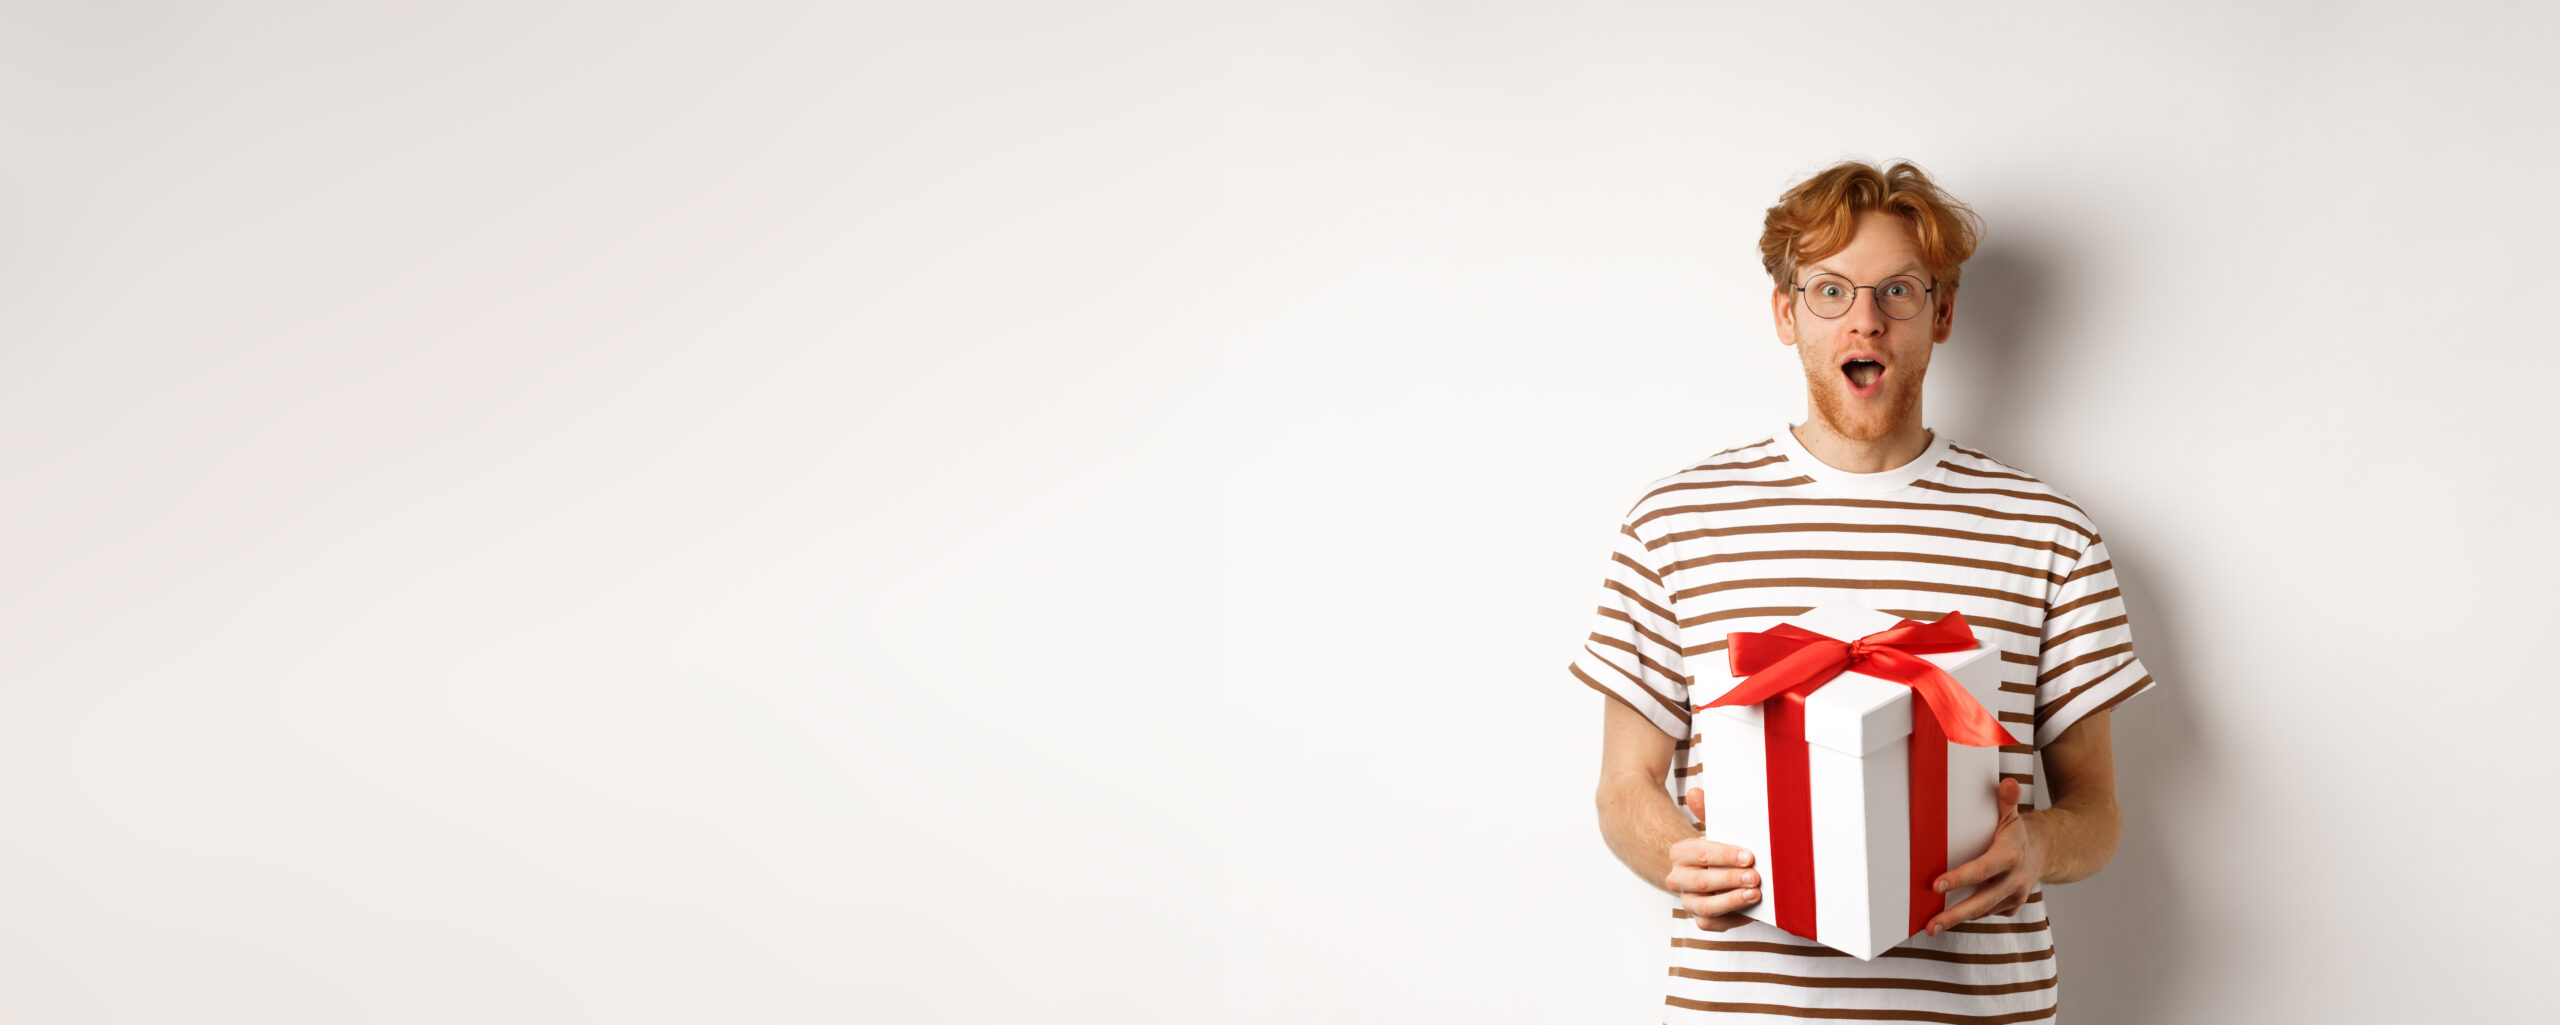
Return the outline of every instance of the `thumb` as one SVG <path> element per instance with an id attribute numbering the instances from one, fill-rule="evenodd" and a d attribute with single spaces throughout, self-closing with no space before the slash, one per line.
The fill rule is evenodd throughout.
<path id="1" fill-rule="evenodd" d="M 2003 778 L 1998 784 L 1997 797 L 2002 818 L 2018 816 L 2017 806 L 2022 792 L 2022 785 L 2014 779 Z"/>
<path id="2" fill-rule="evenodd" d="M 1691 788 L 1686 793 L 1685 797 L 1687 806 L 1694 821 L 1703 827 L 1703 790 L 1699 788 Z"/>

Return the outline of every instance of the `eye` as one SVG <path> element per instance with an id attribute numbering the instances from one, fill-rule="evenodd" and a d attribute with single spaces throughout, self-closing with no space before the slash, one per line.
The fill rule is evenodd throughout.
<path id="1" fill-rule="evenodd" d="M 1906 298 L 1913 294 L 1913 288 L 1908 282 L 1896 281 L 1886 285 L 1886 294 L 1893 298 Z"/>
<path id="2" fill-rule="evenodd" d="M 1825 297 L 1837 297 L 1842 294 L 1842 286 L 1832 282 L 1826 282 L 1817 285 L 1817 292 Z"/>

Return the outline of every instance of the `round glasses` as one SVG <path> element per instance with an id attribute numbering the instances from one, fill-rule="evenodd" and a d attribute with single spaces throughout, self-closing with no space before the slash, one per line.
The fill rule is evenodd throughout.
<path id="1" fill-rule="evenodd" d="M 1825 273 L 1817 275 L 1805 284 L 1795 286 L 1795 290 L 1803 294 L 1807 307 L 1818 316 L 1827 319 L 1837 318 L 1850 310 L 1854 304 L 1857 290 L 1863 288 L 1873 290 L 1877 306 L 1888 316 L 1897 319 L 1910 319 L 1926 305 L 1926 296 L 1934 291 L 1934 287 L 1911 275 L 1897 275 L 1874 285 L 1855 285 L 1842 275 Z"/>

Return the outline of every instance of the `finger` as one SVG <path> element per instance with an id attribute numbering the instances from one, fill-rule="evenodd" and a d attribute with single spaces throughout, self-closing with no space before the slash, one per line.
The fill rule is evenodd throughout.
<path id="1" fill-rule="evenodd" d="M 2014 868 L 2019 861 L 2019 854 L 2013 845 L 1996 836 L 1994 842 L 1985 854 L 1940 876 L 1935 885 L 1936 892 L 1942 893 L 1951 892 L 1962 887 L 1978 885 Z"/>
<path id="2" fill-rule="evenodd" d="M 1690 910 L 1693 917 L 1702 919 L 1737 913 L 1760 900 L 1760 891 L 1756 888 L 1742 888 L 1704 895 L 1691 895 L 1683 898 L 1682 904 Z"/>
<path id="3" fill-rule="evenodd" d="M 1705 869 L 1685 868 L 1673 870 L 1669 878 L 1670 887 L 1675 893 L 1692 894 L 1710 894 L 1731 890 L 1760 886 L 1760 878 L 1756 870 L 1732 868 L 1713 868 Z"/>
<path id="4" fill-rule="evenodd" d="M 2018 795 L 2022 792 L 2017 781 L 2003 778 L 1999 783 L 1995 792 L 1997 815 L 1995 833 L 2007 830 L 2011 824 L 2020 820 Z"/>
<path id="5" fill-rule="evenodd" d="M 1938 935 L 1958 924 L 1978 918 L 1987 913 L 1994 905 L 2010 896 L 2010 890 L 2004 886 L 1985 886 L 1966 900 L 1932 918 L 1928 926 L 1929 935 Z"/>
<path id="6" fill-rule="evenodd" d="M 1753 863 L 1752 853 L 1744 848 L 1699 837 L 1679 841 L 1673 845 L 1670 852 L 1676 866 L 1687 865 L 1715 868 L 1720 867 L 1750 867 Z"/>

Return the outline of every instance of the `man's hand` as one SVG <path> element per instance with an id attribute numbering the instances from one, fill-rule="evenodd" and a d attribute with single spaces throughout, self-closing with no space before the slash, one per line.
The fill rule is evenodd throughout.
<path id="1" fill-rule="evenodd" d="M 2045 823 L 2033 813 L 2022 814 L 2016 807 L 2023 787 L 2015 779 L 2002 779 L 1997 790 L 2000 815 L 1989 849 L 1981 856 L 1940 876 L 1934 887 L 1941 894 L 1970 884 L 1980 887 L 1965 900 L 1930 920 L 1926 932 L 1932 936 L 1940 935 L 1956 925 L 1989 914 L 2010 914 L 2021 908 L 2042 877 L 2049 846 Z"/>
<path id="2" fill-rule="evenodd" d="M 1754 860 L 1752 851 L 1706 839 L 1702 836 L 1676 842 L 1668 849 L 1672 864 L 1665 887 L 1680 898 L 1680 903 L 1691 913 L 1695 926 L 1704 931 L 1722 932 L 1753 921 L 1739 911 L 1760 900 L 1759 875 L 1751 866 Z M 1685 796 L 1693 819 L 1703 822 L 1703 789 L 1691 788 Z"/>

